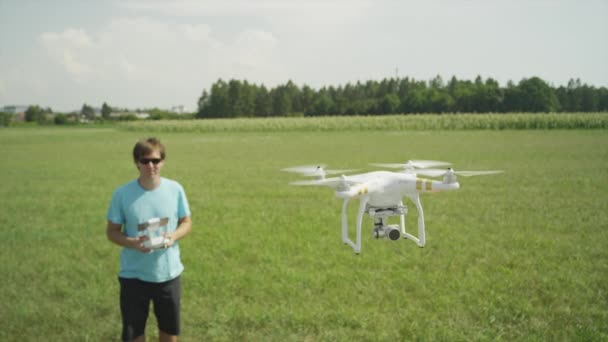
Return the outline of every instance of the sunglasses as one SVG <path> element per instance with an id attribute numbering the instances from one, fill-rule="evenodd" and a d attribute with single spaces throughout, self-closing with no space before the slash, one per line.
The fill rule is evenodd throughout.
<path id="1" fill-rule="evenodd" d="M 163 159 L 157 158 L 142 158 L 138 160 L 140 164 L 145 165 L 149 164 L 151 162 L 155 165 L 159 164 L 162 160 Z"/>

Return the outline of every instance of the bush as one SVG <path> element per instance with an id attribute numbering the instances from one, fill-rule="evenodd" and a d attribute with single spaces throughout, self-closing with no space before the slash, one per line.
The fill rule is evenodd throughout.
<path id="1" fill-rule="evenodd" d="M 0 127 L 7 127 L 10 125 L 12 118 L 13 114 L 10 113 L 0 112 Z"/>

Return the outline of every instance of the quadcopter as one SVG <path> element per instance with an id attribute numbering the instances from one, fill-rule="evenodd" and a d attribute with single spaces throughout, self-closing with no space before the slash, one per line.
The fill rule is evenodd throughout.
<path id="1" fill-rule="evenodd" d="M 364 213 L 368 214 L 375 224 L 371 234 L 375 239 L 385 238 L 395 241 L 402 238 L 412 240 L 420 247 L 424 247 L 426 241 L 423 209 L 420 199 L 420 193 L 456 190 L 461 188 L 456 176 L 470 176 L 495 174 L 503 172 L 499 170 L 487 171 L 457 171 L 450 167 L 446 169 L 437 169 L 432 167 L 444 167 L 452 164 L 447 162 L 427 160 L 410 160 L 405 163 L 395 164 L 369 164 L 376 167 L 385 168 L 402 169 L 396 172 L 390 171 L 375 171 L 350 175 L 346 174 L 357 170 L 331 170 L 325 169 L 325 165 L 310 165 L 285 168 L 281 171 L 294 172 L 313 179 L 294 181 L 289 184 L 300 186 L 323 186 L 333 188 L 337 197 L 343 200 L 341 219 L 342 231 L 342 241 L 353 248 L 356 255 L 361 253 L 361 232 Z M 406 232 L 405 219 L 409 209 L 403 203 L 403 197 L 409 198 L 415 205 L 418 215 L 418 237 Z M 359 207 L 356 218 L 356 243 L 348 237 L 348 224 L 347 211 L 349 200 L 360 199 Z M 399 216 L 400 224 L 388 224 L 388 217 Z M 417 176 L 425 176 L 433 178 L 442 177 L 441 181 L 422 178 Z M 326 175 L 342 174 L 338 177 L 326 178 Z"/>

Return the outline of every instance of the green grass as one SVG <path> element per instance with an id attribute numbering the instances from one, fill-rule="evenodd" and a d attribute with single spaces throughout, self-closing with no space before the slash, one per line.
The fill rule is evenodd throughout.
<path id="1" fill-rule="evenodd" d="M 105 239 L 105 215 L 112 190 L 137 175 L 130 159 L 130 150 L 137 139 L 156 133 L 167 145 L 168 157 L 163 176 L 179 180 L 187 191 L 194 219 L 193 232 L 181 243 L 184 264 L 183 341 L 243 341 L 548 340 L 606 341 L 608 334 L 608 130 L 579 130 L 385 131 L 169 133 L 107 129 L 0 129 L 2 185 L 0 189 L 0 223 L 3 235 L 0 245 L 0 339 L 4 341 L 118 341 L 120 326 L 117 279 L 119 248 Z M 504 169 L 505 174 L 461 179 L 460 191 L 422 195 L 427 225 L 427 246 L 422 249 L 409 241 L 372 240 L 370 219 L 365 220 L 362 254 L 358 256 L 340 241 L 340 202 L 329 189 L 288 186 L 296 176 L 278 171 L 287 166 L 324 162 L 335 168 L 365 168 L 368 162 L 401 162 L 410 159 L 448 160 L 461 170 Z M 409 227 L 415 226 L 415 209 L 410 205 Z M 151 316 L 147 335 L 156 336 L 154 321 Z"/>
<path id="2" fill-rule="evenodd" d="M 120 124 L 122 128 L 131 131 L 182 132 L 196 132 L 201 133 L 238 131 L 243 132 L 327 131 L 338 131 L 417 130 L 464 130 L 547 129 L 603 129 L 608 128 L 608 113 L 553 113 L 549 114 L 533 113 L 518 113 L 514 114 L 464 114 L 358 116 L 308 117 L 256 118 L 220 119 L 130 122 Z"/>

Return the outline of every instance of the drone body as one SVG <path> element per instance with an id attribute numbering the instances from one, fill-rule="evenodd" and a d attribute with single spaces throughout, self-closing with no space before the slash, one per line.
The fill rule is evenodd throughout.
<path id="1" fill-rule="evenodd" d="M 308 176 L 313 176 L 317 179 L 291 182 L 292 185 L 309 186 L 325 186 L 335 189 L 335 195 L 344 200 L 342 210 L 342 239 L 344 243 L 351 246 L 358 255 L 361 251 L 361 234 L 363 215 L 367 213 L 374 221 L 373 236 L 377 238 L 385 237 L 395 241 L 401 238 L 413 240 L 420 247 L 425 247 L 425 234 L 424 215 L 419 193 L 455 190 L 460 188 L 456 175 L 468 176 L 498 173 L 503 171 L 465 171 L 457 172 L 450 168 L 446 170 L 430 169 L 424 167 L 447 165 L 450 163 L 434 161 L 409 161 L 404 164 L 374 164 L 385 167 L 402 167 L 403 171 L 399 172 L 383 171 L 375 171 L 347 176 L 343 175 L 339 177 L 325 178 L 326 174 L 337 173 L 345 173 L 351 170 L 324 170 L 323 166 L 302 166 L 283 169 L 282 171 L 295 172 Z M 403 197 L 409 198 L 415 204 L 418 214 L 418 237 L 406 232 L 405 221 L 408 207 L 403 204 Z M 356 222 L 356 240 L 354 243 L 348 236 L 348 221 L 347 214 L 348 202 L 353 199 L 360 199 Z M 388 217 L 398 216 L 400 220 L 400 225 L 391 225 L 387 224 Z M 419 178 L 418 175 L 425 175 L 431 177 L 443 177 L 442 181 Z"/>
<path id="2" fill-rule="evenodd" d="M 385 171 L 376 171 L 372 172 L 350 176 L 344 179 L 340 179 L 336 192 L 336 196 L 343 199 L 350 198 L 356 198 L 362 195 L 367 195 L 369 205 L 379 207 L 388 207 L 396 205 L 406 196 L 410 197 L 421 192 L 433 192 L 449 190 L 455 190 L 459 188 L 459 182 L 446 183 L 432 180 L 419 178 L 413 173 L 401 173 Z M 330 180 L 326 179 L 324 183 L 328 184 Z"/>

